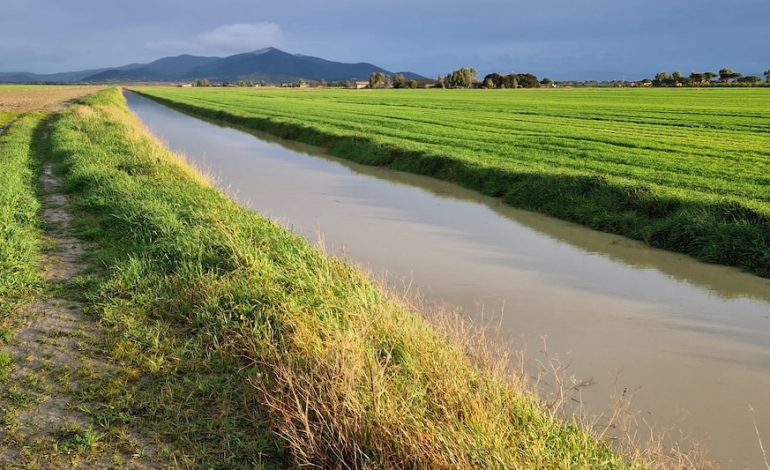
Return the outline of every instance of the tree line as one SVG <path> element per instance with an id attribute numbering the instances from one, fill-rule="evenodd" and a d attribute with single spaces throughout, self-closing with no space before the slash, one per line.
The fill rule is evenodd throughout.
<path id="1" fill-rule="evenodd" d="M 369 88 L 408 88 L 413 89 L 418 88 L 419 84 L 417 80 L 412 79 L 408 79 L 402 74 L 397 74 L 391 77 L 391 76 L 383 72 L 373 72 L 369 79 Z"/>
<path id="2" fill-rule="evenodd" d="M 515 73 L 504 75 L 497 73 L 493 73 L 486 75 L 480 82 L 478 79 L 478 72 L 472 68 L 462 68 L 449 73 L 445 76 L 440 74 L 437 80 L 437 87 L 444 88 L 479 88 L 496 89 L 537 88 L 543 86 L 553 86 L 554 81 L 548 78 L 540 80 L 534 75 L 529 73 Z"/>
<path id="3" fill-rule="evenodd" d="M 551 86 L 554 82 L 547 78 L 539 81 L 535 75 L 526 73 L 503 75 L 496 73 L 486 75 L 482 81 L 478 81 L 478 72 L 473 68 L 461 68 L 444 75 L 439 75 L 433 86 L 437 88 L 534 88 L 542 86 Z M 375 72 L 370 75 L 369 88 L 419 88 L 419 81 L 406 79 L 401 73 L 391 76 L 383 72 Z"/>
<path id="4" fill-rule="evenodd" d="M 505 75 L 497 73 L 492 73 L 479 80 L 477 71 L 473 68 L 462 67 L 445 75 L 439 75 L 435 82 L 419 82 L 414 79 L 408 79 L 402 74 L 391 75 L 384 72 L 373 72 L 368 79 L 368 88 L 395 88 L 412 89 L 421 87 L 450 88 L 472 88 L 505 89 L 551 87 L 558 83 L 548 78 L 539 79 L 535 75 L 528 73 L 513 73 Z M 638 82 L 612 81 L 607 86 L 647 86 L 662 87 L 719 85 L 717 86 L 755 86 L 764 83 L 770 86 L 770 69 L 763 72 L 764 78 L 756 75 L 746 76 L 729 68 L 724 68 L 716 72 L 693 72 L 688 77 L 679 72 L 659 72 L 654 79 L 645 79 Z M 351 88 L 355 86 L 355 82 L 347 81 L 327 82 L 323 80 L 312 82 L 299 80 L 295 86 L 310 86 Z M 230 83 L 226 82 L 219 86 L 264 86 L 269 83 L 263 81 L 242 80 Z M 601 86 L 605 83 L 591 82 L 559 82 L 560 85 L 573 86 Z M 194 81 L 193 86 L 215 86 L 208 79 Z"/>
<path id="5" fill-rule="evenodd" d="M 689 76 L 685 76 L 680 72 L 661 72 L 657 74 L 653 80 L 645 80 L 645 82 L 650 83 L 654 86 L 703 86 L 715 84 L 722 85 L 758 85 L 763 82 L 763 78 L 756 75 L 752 75 L 746 76 L 729 68 L 723 68 L 716 73 L 712 72 L 693 72 Z M 770 85 L 770 69 L 763 73 L 765 83 Z"/>

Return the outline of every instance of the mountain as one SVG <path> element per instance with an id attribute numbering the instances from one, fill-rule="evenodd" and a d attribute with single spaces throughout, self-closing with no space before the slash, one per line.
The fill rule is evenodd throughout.
<path id="1" fill-rule="evenodd" d="M 358 63 L 352 64 L 331 61 L 316 57 L 288 53 L 272 47 L 252 52 L 238 54 L 222 58 L 211 57 L 181 56 L 161 59 L 145 66 L 126 70 L 108 70 L 86 77 L 85 81 L 99 82 L 110 81 L 170 81 L 208 79 L 212 81 L 263 80 L 270 82 L 287 82 L 302 79 L 314 81 L 367 80 L 373 72 L 391 73 L 371 63 Z M 417 74 L 408 74 L 412 78 L 425 79 Z"/>
<path id="2" fill-rule="evenodd" d="M 335 81 L 342 80 L 367 80 L 372 72 L 387 72 L 386 70 L 369 63 L 350 64 L 330 61 L 315 57 L 290 54 L 274 48 L 269 48 L 258 51 L 230 56 L 210 64 L 190 70 L 184 77 L 189 79 L 200 78 L 206 78 L 211 80 L 222 81 L 244 79 L 256 79 L 276 82 L 281 81 L 293 81 L 298 79 Z"/>
<path id="3" fill-rule="evenodd" d="M 0 83 L 26 83 L 49 82 L 77 82 L 90 75 L 103 71 L 108 69 L 94 69 L 81 71 L 49 74 L 38 74 L 23 72 L 12 72 L 0 73 Z"/>
<path id="4" fill-rule="evenodd" d="M 20 72 L 0 73 L 0 83 L 62 82 L 66 83 L 149 82 L 169 82 L 205 79 L 218 82 L 244 80 L 264 80 L 272 83 L 294 81 L 301 79 L 312 81 L 368 80 L 372 72 L 392 73 L 371 63 L 340 63 L 316 57 L 288 53 L 271 47 L 252 52 L 238 54 L 223 58 L 186 55 L 162 58 L 147 64 L 131 64 L 119 67 L 98 69 L 52 74 L 35 74 Z M 409 79 L 425 80 L 425 77 L 410 72 L 401 72 Z"/>
<path id="5" fill-rule="evenodd" d="M 126 70 L 137 67 L 143 66 L 145 64 L 130 64 L 114 68 L 107 68 L 91 69 L 79 71 L 48 74 L 39 74 L 23 72 L 14 72 L 6 73 L 0 72 L 0 83 L 75 83 L 84 81 L 89 76 L 110 70 Z"/>
<path id="6" fill-rule="evenodd" d="M 148 64 L 140 64 L 133 66 L 114 69 L 109 69 L 90 75 L 84 77 L 82 81 L 93 82 L 126 81 L 171 81 L 183 79 L 183 75 L 189 70 L 211 64 L 222 59 L 215 57 L 204 57 L 188 55 L 181 55 L 179 56 L 162 58 Z"/>

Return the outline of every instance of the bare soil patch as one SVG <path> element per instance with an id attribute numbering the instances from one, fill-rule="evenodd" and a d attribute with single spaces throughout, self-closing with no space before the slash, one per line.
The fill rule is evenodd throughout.
<path id="1" fill-rule="evenodd" d="M 93 93 L 102 87 L 88 86 L 73 86 L 69 87 L 49 86 L 0 86 L 0 113 L 10 113 L 14 114 L 40 110 L 47 110 L 52 111 L 58 109 L 63 103 L 77 99 Z"/>

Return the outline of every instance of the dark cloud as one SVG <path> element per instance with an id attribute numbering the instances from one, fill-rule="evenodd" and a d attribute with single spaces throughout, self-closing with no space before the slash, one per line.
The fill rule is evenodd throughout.
<path id="1" fill-rule="evenodd" d="M 729 66 L 752 74 L 769 68 L 770 4 L 767 0 L 671 0 L 664 2 L 633 0 L 553 0 L 549 2 L 424 0 L 392 0 L 372 3 L 336 0 L 277 2 L 189 0 L 133 0 L 129 2 L 108 2 L 92 0 L 3 0 L 0 22 L 0 70 L 47 72 L 115 65 L 155 59 L 163 55 L 185 53 L 220 55 L 274 45 L 290 51 L 346 61 L 371 61 L 393 70 L 410 70 L 431 75 L 467 64 L 483 71 L 528 71 L 557 78 L 639 78 L 663 70 L 680 69 L 685 72 Z"/>

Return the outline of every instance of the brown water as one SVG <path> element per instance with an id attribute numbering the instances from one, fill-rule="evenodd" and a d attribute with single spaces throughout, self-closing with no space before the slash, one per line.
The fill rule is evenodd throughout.
<path id="1" fill-rule="evenodd" d="M 678 429 L 700 441 L 724 468 L 765 468 L 748 405 L 754 406 L 758 428 L 770 446 L 770 281 L 728 268 L 700 263 L 688 257 L 653 249 L 637 242 L 505 206 L 498 201 L 434 179 L 354 164 L 327 156 L 320 149 L 207 123 L 129 93 L 129 106 L 159 138 L 213 176 L 220 185 L 244 205 L 281 222 L 315 242 L 321 232 L 328 250 L 343 251 L 350 260 L 418 289 L 431 301 L 453 305 L 472 315 L 500 321 L 503 336 L 517 349 L 526 346 L 532 354 L 542 349 L 542 336 L 546 336 L 549 351 L 571 365 L 569 371 L 579 379 L 592 379 L 594 384 L 582 389 L 582 399 L 590 409 L 603 410 L 612 391 L 626 388 L 635 394 L 633 405 L 655 429 Z"/>

